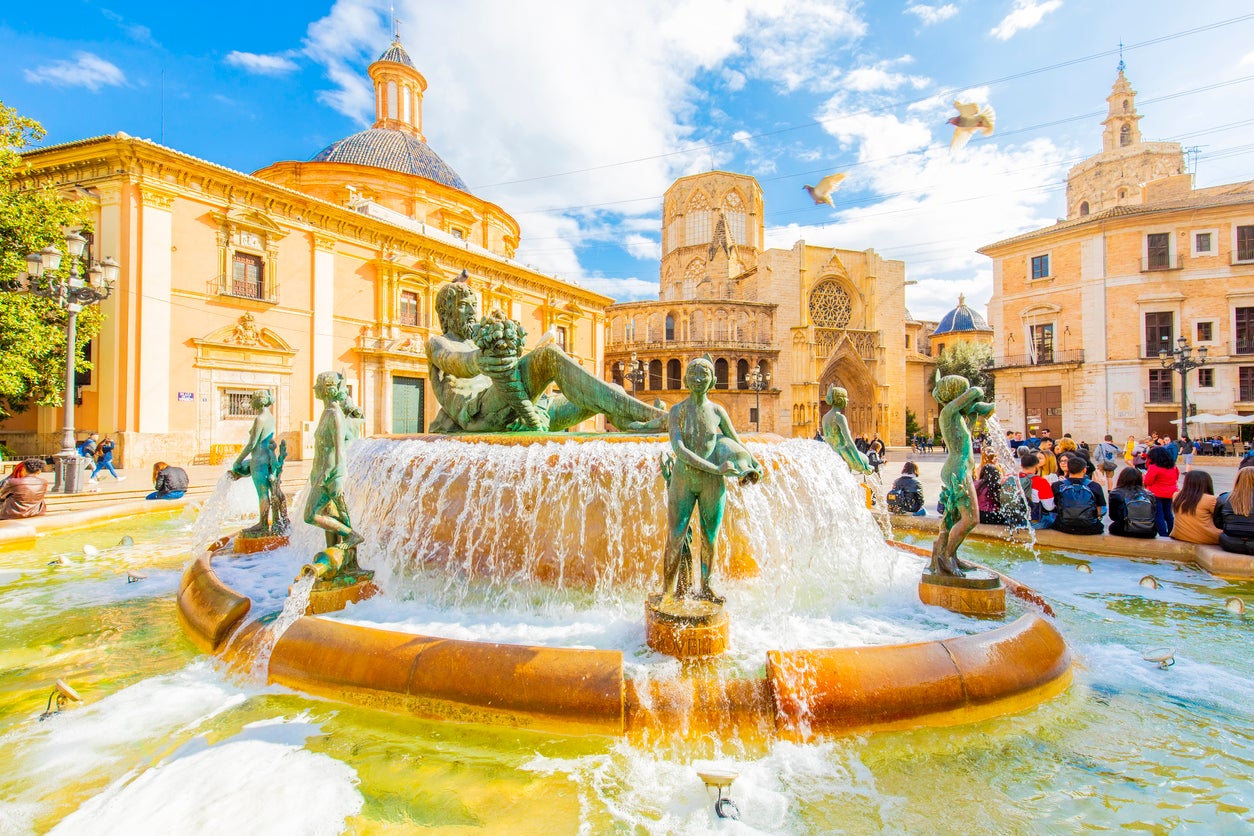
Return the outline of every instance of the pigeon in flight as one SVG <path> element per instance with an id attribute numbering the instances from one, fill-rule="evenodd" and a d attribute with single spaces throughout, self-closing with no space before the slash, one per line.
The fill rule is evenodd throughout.
<path id="1" fill-rule="evenodd" d="M 975 132 L 979 129 L 986 137 L 993 134 L 995 122 L 995 112 L 991 105 L 981 106 L 973 102 L 966 103 L 955 100 L 953 104 L 959 115 L 948 120 L 947 124 L 955 126 L 953 136 L 951 140 L 951 151 L 957 150 L 965 146 Z"/>
<path id="2" fill-rule="evenodd" d="M 831 195 L 839 186 L 846 176 L 841 172 L 823 177 L 816 186 L 804 185 L 803 187 L 811 197 L 815 204 L 826 204 L 830 206 L 834 206 Z"/>

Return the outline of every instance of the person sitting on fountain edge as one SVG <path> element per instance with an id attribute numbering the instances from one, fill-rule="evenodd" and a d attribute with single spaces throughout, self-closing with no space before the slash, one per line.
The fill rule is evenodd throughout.
<path id="1" fill-rule="evenodd" d="M 897 514 L 908 514 L 918 516 L 923 516 L 927 514 L 922 486 L 918 478 L 919 472 L 917 465 L 912 461 L 908 461 L 903 464 L 901 475 L 894 482 L 886 497 L 890 513 Z"/>
<path id="2" fill-rule="evenodd" d="M 1102 487 L 1086 477 L 1086 464 L 1083 458 L 1075 455 L 1066 455 L 1068 477 L 1057 482 L 1054 487 L 1056 514 L 1052 528 L 1062 532 L 1080 535 L 1100 534 L 1104 532 L 1102 520 L 1106 510 L 1106 498 Z"/>
<path id="3" fill-rule="evenodd" d="M 1141 471 L 1133 467 L 1127 467 L 1120 472 L 1115 488 L 1109 493 L 1109 514 L 1111 522 L 1108 528 L 1109 533 L 1116 536 L 1150 539 L 1157 536 L 1155 519 L 1156 509 L 1156 498 L 1144 487 Z"/>
<path id="4" fill-rule="evenodd" d="M 46 511 L 45 498 L 48 487 L 47 481 L 40 475 L 44 469 L 44 462 L 38 458 L 28 458 L 18 464 L 11 475 L 0 483 L 0 519 L 22 519 L 43 515 Z"/>
<path id="5" fill-rule="evenodd" d="M 159 462 L 154 465 L 153 476 L 155 491 L 145 497 L 149 500 L 172 500 L 182 498 L 189 485 L 189 478 L 187 473 L 183 468 L 169 465 L 164 462 Z"/>
<path id="6" fill-rule="evenodd" d="M 582 367 L 553 342 L 543 342 L 528 354 L 521 354 L 520 343 L 525 334 L 517 324 L 497 316 L 514 339 L 495 340 L 489 347 L 481 347 L 475 340 L 478 317 L 476 296 L 463 272 L 458 281 L 445 284 L 436 295 L 436 308 L 443 334 L 427 339 L 432 385 L 441 408 L 430 427 L 433 433 L 500 432 L 521 427 L 541 431 L 560 431 L 602 413 L 620 430 L 663 427 L 667 414 L 630 396 L 620 386 L 602 381 Z M 562 390 L 544 406 L 537 400 L 553 382 Z"/>

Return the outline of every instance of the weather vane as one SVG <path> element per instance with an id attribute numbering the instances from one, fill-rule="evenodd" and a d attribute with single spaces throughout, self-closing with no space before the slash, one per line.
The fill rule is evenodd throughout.
<path id="1" fill-rule="evenodd" d="M 1124 45 L 1120 39 L 1119 46 L 1119 53 L 1120 59 L 1117 68 L 1120 73 L 1124 73 L 1126 66 L 1123 56 Z"/>

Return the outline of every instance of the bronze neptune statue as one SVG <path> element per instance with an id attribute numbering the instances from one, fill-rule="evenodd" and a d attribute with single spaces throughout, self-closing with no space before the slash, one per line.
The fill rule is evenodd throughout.
<path id="1" fill-rule="evenodd" d="M 427 345 L 433 389 L 441 407 L 430 428 L 435 433 L 528 431 L 560 431 L 602 413 L 619 429 L 627 429 L 631 424 L 652 421 L 666 414 L 628 395 L 621 387 L 599 380 L 552 342 L 522 353 L 526 334 L 521 325 L 498 312 L 479 320 L 477 297 L 463 278 L 443 286 L 437 294 L 436 307 L 443 334 L 429 338 Z M 545 399 L 543 394 L 552 383 L 560 387 L 560 395 Z"/>

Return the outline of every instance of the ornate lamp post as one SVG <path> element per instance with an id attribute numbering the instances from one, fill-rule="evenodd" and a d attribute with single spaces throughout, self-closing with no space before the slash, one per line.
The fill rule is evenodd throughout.
<path id="1" fill-rule="evenodd" d="M 102 301 L 110 295 L 119 271 L 118 263 L 109 257 L 98 263 L 93 261 L 84 278 L 80 271 L 80 264 L 87 242 L 76 230 L 65 234 L 65 252 L 70 256 L 69 275 L 65 277 L 56 275 L 62 261 L 62 251 L 52 245 L 26 257 L 27 272 L 5 283 L 6 290 L 25 290 L 35 295 L 54 300 L 67 314 L 66 336 L 67 349 L 64 415 L 61 450 L 57 455 L 56 483 L 53 489 L 66 493 L 78 492 L 82 471 L 78 464 L 74 424 L 75 387 L 76 323 L 78 313 L 84 308 Z"/>
<path id="2" fill-rule="evenodd" d="M 637 359 L 637 354 L 633 352 L 629 363 L 625 364 L 621 361 L 616 364 L 617 369 L 624 380 L 630 380 L 632 384 L 632 394 L 634 398 L 637 394 L 638 386 L 644 382 L 646 374 L 644 367 L 643 361 Z"/>
<path id="3" fill-rule="evenodd" d="M 760 432 L 760 393 L 769 387 L 770 377 L 769 372 L 764 373 L 760 366 L 755 366 L 748 379 L 749 388 L 755 392 L 755 432 Z"/>
<path id="4" fill-rule="evenodd" d="M 1179 436 L 1188 436 L 1187 426 L 1188 410 L 1187 377 L 1189 371 L 1207 365 L 1207 346 L 1198 347 L 1196 360 L 1192 355 L 1192 349 L 1186 337 L 1182 335 L 1177 340 L 1177 348 L 1173 350 L 1162 349 L 1159 353 L 1160 361 L 1163 367 L 1179 373 L 1181 377 L 1181 414 Z"/>

